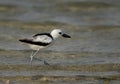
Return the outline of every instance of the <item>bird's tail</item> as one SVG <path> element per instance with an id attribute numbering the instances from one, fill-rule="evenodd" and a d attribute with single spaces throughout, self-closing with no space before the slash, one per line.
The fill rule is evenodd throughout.
<path id="1" fill-rule="evenodd" d="M 31 39 L 19 39 L 20 42 L 29 43 L 33 42 L 32 41 Z"/>

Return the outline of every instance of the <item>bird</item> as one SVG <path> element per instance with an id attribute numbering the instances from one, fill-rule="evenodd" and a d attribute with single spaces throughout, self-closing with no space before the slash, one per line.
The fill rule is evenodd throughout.
<path id="1" fill-rule="evenodd" d="M 30 61 L 32 64 L 33 58 L 37 53 L 38 53 L 40 49 L 43 49 L 51 45 L 55 40 L 61 36 L 67 38 L 71 38 L 71 36 L 65 33 L 60 29 L 54 29 L 50 32 L 52 33 L 38 33 L 34 35 L 33 35 L 31 39 L 29 38 L 18 39 L 20 40 L 18 41 L 28 44 L 30 48 L 34 51 L 36 52 L 32 52 L 32 54 L 30 56 Z M 44 59 L 43 61 L 45 65 L 49 65 L 49 63 L 47 63 Z"/>

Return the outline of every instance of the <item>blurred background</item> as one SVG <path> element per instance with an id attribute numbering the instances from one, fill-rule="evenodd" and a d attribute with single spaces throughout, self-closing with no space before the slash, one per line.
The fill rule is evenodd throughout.
<path id="1" fill-rule="evenodd" d="M 0 80 L 1 84 L 6 84 L 4 83 L 7 79 L 14 78 L 10 80 L 13 84 L 39 84 L 41 81 L 46 84 L 57 84 L 55 83 L 64 84 L 120 84 L 120 72 L 119 74 L 120 68 L 120 29 L 120 0 L 0 0 L 0 57 Z M 28 46 L 21 44 L 18 39 L 31 36 L 34 34 L 44 32 L 52 32 L 50 31 L 56 28 L 59 28 L 63 30 L 67 33 L 71 35 L 72 39 L 66 39 L 60 38 L 54 45 L 50 47 L 45 51 L 41 51 L 38 57 L 39 58 L 41 57 L 41 53 L 46 56 L 46 58 L 53 64 L 57 65 L 51 68 L 43 65 L 41 62 L 37 61 L 34 62 L 34 67 L 41 65 L 42 68 L 38 68 L 29 72 L 25 72 L 25 70 L 31 69 L 28 62 L 26 62 L 31 52 Z M 56 71 L 55 73 L 48 70 L 49 73 L 37 72 L 35 71 L 45 70 L 49 68 Z M 35 82 L 28 78 L 38 75 Z M 57 75 L 56 81 L 52 81 L 56 75 Z M 53 79 L 49 79 L 48 75 L 53 77 Z M 41 78 L 41 74 L 44 76 L 43 81 Z M 58 66 L 57 64 L 62 65 L 62 67 L 57 67 Z M 29 79 L 23 79 L 19 77 L 27 78 Z M 76 75 L 80 75 L 77 76 L 79 80 L 75 77 Z M 19 69 L 19 73 L 15 71 Z M 16 74 L 19 78 L 15 78 Z M 67 81 L 64 77 L 68 77 Z M 69 66 L 69 71 L 66 67 Z M 79 79 L 80 76 L 84 79 Z M 31 80 L 29 83 L 26 80 Z M 63 76 L 64 79 L 59 77 Z M 74 78 L 69 78 L 72 76 Z M 56 66 L 57 68 L 57 72 L 56 69 Z M 72 71 L 74 72 L 67 72 Z M 48 80 L 48 82 L 45 81 Z"/>
<path id="2" fill-rule="evenodd" d="M 107 52 L 119 52 L 120 48 L 120 41 L 119 43 L 120 36 L 119 32 L 120 30 L 119 26 L 120 20 L 119 15 L 120 17 L 120 1 L 118 0 L 89 0 L 38 0 L 1 0 L 0 3 L 0 41 L 1 39 L 0 45 L 0 49 L 11 50 L 18 50 L 29 49 L 25 46 L 21 46 L 21 45 L 18 41 L 19 38 L 28 37 L 33 35 L 34 34 L 44 32 L 51 32 L 52 29 L 58 28 L 62 29 L 68 33 L 72 36 L 72 40 L 66 40 L 61 44 L 64 46 L 60 46 L 62 41 L 59 42 L 52 48 L 49 50 L 64 51 L 78 51 Z"/>

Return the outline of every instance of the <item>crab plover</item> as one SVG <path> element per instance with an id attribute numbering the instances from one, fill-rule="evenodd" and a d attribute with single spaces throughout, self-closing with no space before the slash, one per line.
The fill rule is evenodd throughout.
<path id="1" fill-rule="evenodd" d="M 68 35 L 61 31 L 63 30 L 60 29 L 55 29 L 50 32 L 52 33 L 41 33 L 33 35 L 31 39 L 25 38 L 26 39 L 21 39 L 18 41 L 23 42 L 29 44 L 30 48 L 36 51 L 31 53 L 33 54 L 30 55 L 30 59 L 31 57 L 30 62 L 32 62 L 34 56 L 37 54 L 39 50 L 45 48 L 53 43 L 55 39 L 56 40 L 58 37 L 62 36 L 66 38 L 70 38 L 72 37 Z M 49 64 L 45 61 L 44 59 L 44 64 Z"/>

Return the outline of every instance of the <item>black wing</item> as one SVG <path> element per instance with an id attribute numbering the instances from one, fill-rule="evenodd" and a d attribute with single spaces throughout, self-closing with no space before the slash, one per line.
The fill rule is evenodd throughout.
<path id="1" fill-rule="evenodd" d="M 21 39 L 18 41 L 30 44 L 42 46 L 46 46 L 50 44 L 51 44 L 51 42 L 49 43 L 38 42 L 34 41 L 31 39 Z"/>
<path id="2" fill-rule="evenodd" d="M 53 37 L 48 33 L 40 33 L 33 35 L 33 38 L 36 38 L 34 37 L 45 35 L 52 38 L 53 40 Z"/>

